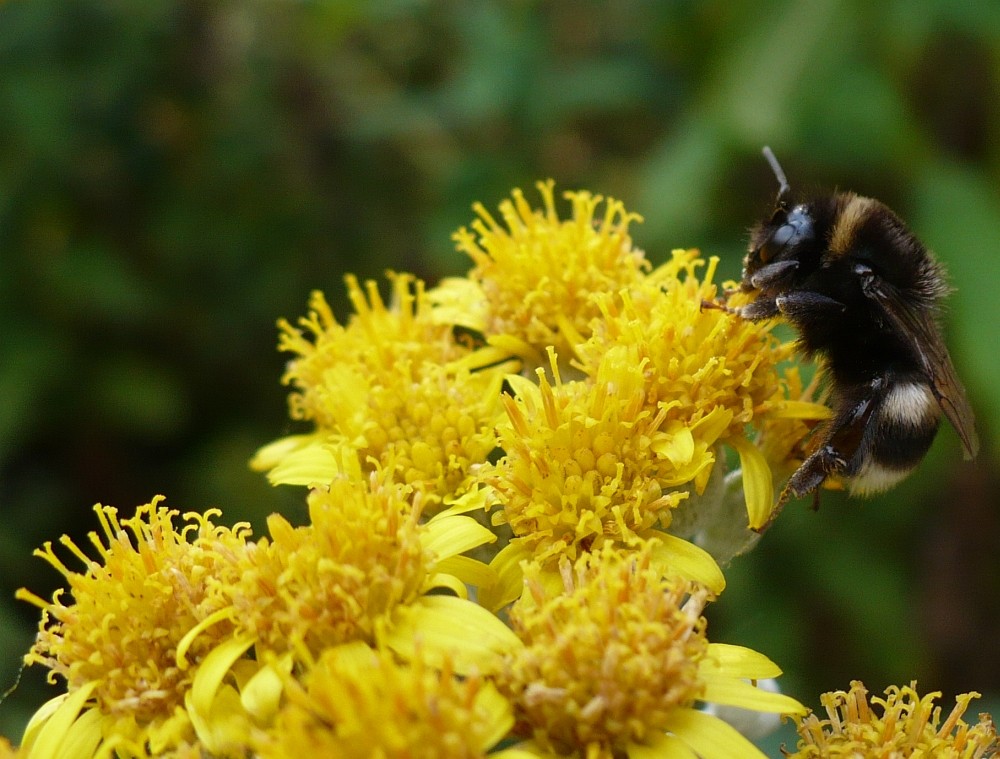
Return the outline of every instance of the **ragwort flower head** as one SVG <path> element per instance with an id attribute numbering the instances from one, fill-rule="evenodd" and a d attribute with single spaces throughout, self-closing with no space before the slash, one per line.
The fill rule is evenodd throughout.
<path id="1" fill-rule="evenodd" d="M 384 650 L 374 651 L 363 645 L 329 650 L 306 673 L 304 686 L 292 681 L 286 691 L 286 701 L 269 733 L 260 743 L 258 754 L 263 759 L 297 759 L 313 755 L 351 759 L 406 756 L 415 759 L 472 759 L 486 756 L 486 752 L 506 735 L 513 723 L 511 707 L 492 684 L 475 674 L 458 679 L 445 660 L 443 668 L 429 667 L 420 655 L 408 664 L 401 664 Z"/>
<path id="2" fill-rule="evenodd" d="M 271 540 L 262 539 L 241 558 L 239 578 L 226 590 L 239 633 L 250 633 L 261 651 L 283 652 L 303 646 L 317 656 L 324 648 L 355 640 L 373 642 L 377 621 L 386 617 L 396 605 L 411 602 L 424 590 L 433 558 L 421 540 L 420 510 L 401 485 L 380 481 L 373 475 L 371 484 L 344 476 L 335 478 L 326 489 L 316 489 L 309 494 L 310 525 L 295 527 L 277 513 L 267 518 Z"/>
<path id="3" fill-rule="evenodd" d="M 537 385 L 517 377 L 508 378 L 518 397 L 504 396 L 508 422 L 499 427 L 499 442 L 506 454 L 485 477 L 502 508 L 494 517 L 495 522 L 508 524 L 529 555 L 546 564 L 563 555 L 575 559 L 579 552 L 593 549 L 608 541 L 627 545 L 656 526 L 664 528 L 670 523 L 670 511 L 687 495 L 676 487 L 689 481 L 713 461 L 703 445 L 696 458 L 693 447 L 686 455 L 674 446 L 676 430 L 666 428 L 666 412 L 646 403 L 644 364 L 625 346 L 615 346 L 593 381 L 562 382 L 555 357 L 551 358 L 554 386 L 539 368 Z"/>
<path id="4" fill-rule="evenodd" d="M 988 714 L 980 714 L 977 725 L 969 725 L 962 718 L 970 703 L 979 693 L 960 694 L 950 713 L 942 720 L 942 708 L 933 702 L 942 695 L 936 691 L 921 697 L 917 692 L 915 683 L 903 687 L 891 686 L 885 690 L 886 698 L 868 698 L 868 692 L 860 681 L 852 681 L 851 690 L 826 693 L 820 697 L 829 719 L 821 719 L 811 713 L 801 719 L 798 729 L 800 737 L 796 752 L 783 751 L 784 755 L 796 759 L 905 759 L 909 757 L 933 757 L 937 759 L 978 759 L 995 756 L 1000 747 L 994 722 Z"/>
<path id="5" fill-rule="evenodd" d="M 675 458 L 694 461 L 698 470 L 692 481 L 693 491 L 701 495 L 707 484 L 716 454 L 712 447 L 721 442 L 737 449 L 742 466 L 751 527 L 764 524 L 773 504 L 771 465 L 758 446 L 748 438 L 748 431 L 771 422 L 768 435 L 788 439 L 784 432 L 792 427 L 798 433 L 805 419 L 825 418 L 830 412 L 822 405 L 788 397 L 789 388 L 778 366 L 793 354 L 793 342 L 782 343 L 770 333 L 774 323 L 755 323 L 737 318 L 719 308 L 706 308 L 702 303 L 716 299 L 717 289 L 714 279 L 717 258 L 709 259 L 704 277 L 698 279 L 697 270 L 706 263 L 695 250 L 674 250 L 672 260 L 655 270 L 630 292 L 601 300 L 603 318 L 594 322 L 594 335 L 577 349 L 578 365 L 588 377 L 598 377 L 618 346 L 627 345 L 644 368 L 646 404 L 664 414 L 663 430 L 673 433 L 665 449 Z"/>
<path id="6" fill-rule="evenodd" d="M 722 437 L 744 436 L 745 426 L 784 401 L 777 365 L 792 355 L 793 343 L 781 344 L 771 333 L 772 323 L 756 323 L 739 319 L 719 309 L 703 308 L 703 301 L 714 301 L 718 290 L 713 278 L 718 259 L 710 258 L 704 276 L 699 279 L 696 271 L 707 263 L 696 250 L 675 250 L 671 260 L 650 274 L 638 288 L 619 299 L 603 299 L 604 318 L 595 323 L 595 334 L 579 350 L 581 368 L 587 374 L 595 377 L 609 347 L 625 344 L 634 347 L 645 366 L 649 404 L 665 407 L 668 420 L 678 420 L 689 426 L 719 407 L 732 415 Z"/>
<path id="7" fill-rule="evenodd" d="M 573 566 L 563 561 L 561 587 L 535 564 L 525 569 L 529 592 L 510 608 L 511 624 L 525 646 L 510 653 L 498 686 L 515 704 L 516 732 L 530 739 L 524 747 L 560 755 L 613 757 L 631 755 L 653 756 L 679 742 L 698 752 L 705 751 L 704 738 L 713 732 L 726 753 L 706 751 L 703 756 L 758 756 L 752 745 L 717 719 L 693 708 L 697 701 L 716 701 L 763 711 L 794 713 L 805 711 L 794 699 L 756 689 L 738 678 L 775 675 L 778 669 L 758 653 L 736 647 L 708 643 L 701 613 L 708 593 L 681 579 L 667 579 L 651 564 L 652 544 L 627 552 L 608 547 L 580 558 Z"/>
<path id="8" fill-rule="evenodd" d="M 484 334 L 490 342 L 507 348 L 536 366 L 543 362 L 546 348 L 552 345 L 560 356 L 569 357 L 576 342 L 590 334 L 590 321 L 600 315 L 595 296 L 633 286 L 648 266 L 642 252 L 634 247 L 628 231 L 630 223 L 641 220 L 639 216 L 626 210 L 621 202 L 608 198 L 602 211 L 598 211 L 604 197 L 584 191 L 564 193 L 572 207 L 571 218 L 561 220 L 555 205 L 553 181 L 537 183 L 544 202 L 544 209 L 533 209 L 519 190 L 500 204 L 501 224 L 480 203 L 473 206 L 479 218 L 453 235 L 459 249 L 469 255 L 475 265 L 466 278 L 446 280 L 430 294 L 442 309 L 439 316 Z"/>
<path id="9" fill-rule="evenodd" d="M 239 577 L 224 590 L 238 638 L 253 641 L 258 655 L 291 653 L 298 662 L 316 657 L 325 649 L 356 641 L 372 644 L 382 642 L 407 656 L 415 638 L 424 637 L 428 656 L 450 647 L 456 662 L 464 668 L 495 656 L 510 636 L 504 625 L 467 598 L 467 586 L 491 574 L 485 566 L 459 554 L 497 539 L 493 533 L 466 515 L 441 514 L 422 524 L 419 494 L 376 473 L 365 480 L 355 472 L 336 477 L 327 488 L 316 489 L 309 494 L 310 524 L 294 527 L 278 514 L 267 519 L 271 540 L 262 539 L 248 550 L 238 565 Z M 455 618 L 464 618 L 465 630 L 475 630 L 475 640 L 463 641 L 435 634 L 423 628 L 449 629 Z M 427 595 L 437 589 L 445 589 L 454 595 Z"/>
<path id="10" fill-rule="evenodd" d="M 315 433 L 281 439 L 261 450 L 252 464 L 258 469 L 268 470 L 274 484 L 323 485 L 341 471 L 343 460 L 356 458 L 367 473 L 379 469 L 425 493 L 425 511 L 432 513 L 443 498 L 464 488 L 471 466 L 483 462 L 496 443 L 493 429 L 499 410 L 499 392 L 504 366 L 479 368 L 493 357 L 480 358 L 470 346 L 456 341 L 453 328 L 435 319 L 421 282 L 408 275 L 392 274 L 393 302 L 386 307 L 374 282 L 368 281 L 364 293 L 355 279 L 348 276 L 348 290 L 356 312 L 346 327 L 339 324 L 321 293 L 313 293 L 311 314 L 297 328 L 283 321 L 280 348 L 295 354 L 282 381 L 295 387 L 289 401 L 292 418 L 315 422 Z"/>
<path id="11" fill-rule="evenodd" d="M 36 642 L 24 660 L 51 668 L 50 677 L 64 678 L 70 695 L 86 689 L 91 695 L 85 700 L 107 719 L 106 732 L 130 737 L 139 747 L 147 740 L 171 743 L 160 733 L 177 729 L 178 738 L 186 734 L 186 722 L 175 718 L 193 678 L 193 671 L 177 662 L 178 649 L 188 633 L 220 608 L 215 588 L 234 579 L 234 559 L 245 549 L 249 526 L 242 523 L 231 529 L 214 525 L 211 520 L 219 511 L 184 514 L 185 526 L 178 530 L 173 523 L 179 512 L 160 506 L 161 496 L 138 508 L 133 517 L 120 520 L 114 507 L 95 506 L 104 535 L 89 534 L 100 558 L 92 560 L 66 536 L 60 541 L 86 566 L 83 572 L 72 571 L 56 555 L 50 542 L 36 552 L 66 577 L 73 602 L 64 603 L 58 590 L 50 603 L 21 588 L 17 596 L 43 607 L 42 618 Z M 232 625 L 218 624 L 187 648 L 186 661 L 198 663 L 214 645 L 232 633 Z"/>

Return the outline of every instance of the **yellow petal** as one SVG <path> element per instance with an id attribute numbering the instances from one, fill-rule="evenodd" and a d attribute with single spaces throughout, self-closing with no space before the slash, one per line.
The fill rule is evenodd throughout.
<path id="1" fill-rule="evenodd" d="M 517 356 L 526 359 L 533 365 L 540 366 L 544 364 L 544 356 L 537 350 L 528 343 L 513 336 L 509 335 L 489 335 L 487 339 L 488 344 L 500 350 L 505 351 L 508 356 Z"/>
<path id="2" fill-rule="evenodd" d="M 697 755 L 682 741 L 674 735 L 659 732 L 642 744 L 627 744 L 626 753 L 629 759 L 698 759 Z"/>
<path id="3" fill-rule="evenodd" d="M 289 453 L 268 472 L 267 477 L 272 485 L 290 485 L 311 487 L 317 485 L 327 485 L 341 471 L 334 451 L 327 445 L 317 442 L 309 446 Z"/>
<path id="4" fill-rule="evenodd" d="M 691 426 L 691 431 L 704 445 L 711 446 L 722 435 L 732 422 L 733 416 L 733 410 L 718 406 Z"/>
<path id="5" fill-rule="evenodd" d="M 733 706 L 754 711 L 769 712 L 781 714 L 804 714 L 807 710 L 801 703 L 787 695 L 767 691 L 752 685 L 748 681 L 717 675 L 702 674 L 701 678 L 706 686 L 700 700 L 723 705 Z"/>
<path id="6" fill-rule="evenodd" d="M 756 529 L 765 525 L 774 505 L 774 491 L 771 472 L 761 451 L 747 439 L 737 436 L 728 441 L 738 452 L 741 464 L 743 485 L 750 528 Z"/>
<path id="7" fill-rule="evenodd" d="M 276 662 L 261 667 L 247 682 L 240 691 L 240 698 L 243 708 L 255 719 L 264 724 L 270 723 L 277 712 L 283 691 L 283 673 L 286 677 L 291 672 L 292 664 L 292 659 L 291 655 L 286 655 Z"/>
<path id="8" fill-rule="evenodd" d="M 445 589 L 449 590 L 460 599 L 468 599 L 468 590 L 466 586 L 463 582 L 453 575 L 439 572 L 434 574 L 425 582 L 424 587 L 425 592 L 434 589 Z"/>
<path id="9" fill-rule="evenodd" d="M 480 333 L 486 329 L 487 299 L 478 283 L 466 277 L 449 277 L 441 280 L 437 286 L 427 291 L 428 298 L 434 305 L 430 315 L 435 323 L 465 327 Z"/>
<path id="10" fill-rule="evenodd" d="M 489 753 L 489 759 L 565 759 L 559 755 L 549 752 L 543 752 L 540 750 L 530 750 L 522 748 L 515 747 Z"/>
<path id="11" fill-rule="evenodd" d="M 235 661 L 239 659 L 250 647 L 254 641 L 250 635 L 231 639 L 220 644 L 210 651 L 199 665 L 192 684 L 190 693 L 192 706 L 201 716 L 206 717 L 211 713 L 212 704 L 223 680 Z"/>
<path id="12" fill-rule="evenodd" d="M 420 538 L 424 548 L 432 552 L 434 556 L 441 559 L 457 555 L 476 547 L 497 540 L 496 535 L 490 530 L 469 517 L 454 515 L 451 516 L 435 517 L 425 524 Z"/>
<path id="13" fill-rule="evenodd" d="M 480 724 L 492 727 L 491 732 L 483 736 L 483 748 L 487 749 L 497 744 L 509 733 L 515 722 L 511 703 L 502 695 L 492 683 L 486 681 L 476 695 L 475 700 L 476 708 L 475 713 L 484 715 L 484 719 L 480 720 Z"/>
<path id="14" fill-rule="evenodd" d="M 653 564 L 659 568 L 666 574 L 675 574 L 699 583 L 717 595 L 725 589 L 725 579 L 719 566 L 708 552 L 692 543 L 667 533 L 655 533 L 658 543 L 653 546 L 651 556 Z"/>
<path id="15" fill-rule="evenodd" d="M 664 457 L 669 460 L 674 467 L 682 467 L 690 463 L 694 455 L 695 449 L 695 442 L 690 428 L 682 426 L 670 433 L 659 437 L 651 446 L 652 450 L 659 456 Z"/>
<path id="16" fill-rule="evenodd" d="M 381 642 L 406 659 L 413 659 L 419 646 L 421 655 L 438 667 L 446 655 L 452 659 L 456 673 L 467 674 L 475 670 L 485 674 L 495 672 L 504 653 L 521 645 L 520 641 L 506 625 L 490 612 L 473 602 L 450 596 L 423 596 L 411 605 L 398 607 L 393 613 L 392 624 L 380 634 Z"/>
<path id="17" fill-rule="evenodd" d="M 504 377 L 507 384 L 509 385 L 515 396 L 527 401 L 540 402 L 540 393 L 538 385 L 533 381 L 519 374 L 509 374 Z"/>
<path id="18" fill-rule="evenodd" d="M 551 752 L 544 749 L 534 741 L 531 740 L 527 741 L 523 741 L 509 748 L 496 752 L 491 752 L 488 759 L 565 759 L 565 755 Z"/>
<path id="19" fill-rule="evenodd" d="M 92 680 L 71 693 L 48 702 L 42 707 L 48 713 L 43 722 L 37 722 L 33 717 L 25 733 L 21 748 L 25 756 L 30 756 L 34 759 L 56 759 L 72 748 L 65 743 L 69 730 L 78 717 L 86 702 L 99 683 Z M 56 706 L 50 713 L 46 707 Z"/>
<path id="20" fill-rule="evenodd" d="M 737 678 L 756 679 L 776 678 L 782 674 L 782 670 L 771 660 L 763 654 L 752 649 L 737 645 L 718 643 L 711 643 L 708 647 L 708 651 L 700 665 L 701 671 L 707 673 L 715 673 Z"/>
<path id="21" fill-rule="evenodd" d="M 505 547 L 494 557 L 489 566 L 495 573 L 498 579 L 494 585 L 480 586 L 479 597 L 480 603 L 488 609 L 495 612 L 520 597 L 523 591 L 524 583 L 521 562 L 529 558 L 529 554 L 520 542 L 514 540 Z"/>
<path id="22" fill-rule="evenodd" d="M 75 720 L 68 729 L 59 755 L 60 759 L 91 759 L 102 741 L 102 727 L 103 715 L 96 709 L 88 709 Z"/>
<path id="23" fill-rule="evenodd" d="M 448 508 L 440 512 L 437 516 L 448 516 L 468 513 L 468 512 L 487 509 L 488 493 L 484 488 L 476 488 L 460 495 L 452 499 L 446 497 L 444 500 L 448 504 Z"/>
<path id="24" fill-rule="evenodd" d="M 454 556 L 436 563 L 435 568 L 438 572 L 450 574 L 467 584 L 478 587 L 483 587 L 495 584 L 499 580 L 496 572 L 487 565 L 470 557 L 462 556 Z"/>
<path id="25" fill-rule="evenodd" d="M 184 698 L 187 711 L 199 740 L 211 755 L 226 756 L 245 756 L 252 725 L 234 688 L 228 685 L 223 685 L 214 696 L 210 711 L 206 713 L 197 711 L 193 703 L 193 691 L 188 691 Z"/>
<path id="26" fill-rule="evenodd" d="M 250 467 L 256 471 L 267 471 L 282 461 L 286 456 L 319 440 L 319 437 L 314 433 L 301 435 L 294 435 L 281 438 L 270 443 L 259 449 L 251 460 Z"/>
<path id="27" fill-rule="evenodd" d="M 691 709 L 680 708 L 669 716 L 667 728 L 697 753 L 701 759 L 767 759 L 765 755 L 729 724 L 713 716 Z"/>
<path id="28" fill-rule="evenodd" d="M 813 420 L 820 420 L 830 418 L 833 410 L 824 405 L 806 401 L 788 400 L 780 403 L 770 415 L 775 418 Z"/>

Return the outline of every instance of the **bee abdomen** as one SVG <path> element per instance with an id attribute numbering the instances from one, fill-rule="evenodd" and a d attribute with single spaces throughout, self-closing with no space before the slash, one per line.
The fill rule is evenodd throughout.
<path id="1" fill-rule="evenodd" d="M 898 382 L 891 386 L 880 403 L 871 431 L 871 436 L 850 468 L 855 470 L 845 473 L 852 494 L 863 494 L 884 491 L 894 486 L 908 475 L 924 457 L 933 441 L 940 422 L 940 407 L 929 386 L 922 382 Z"/>

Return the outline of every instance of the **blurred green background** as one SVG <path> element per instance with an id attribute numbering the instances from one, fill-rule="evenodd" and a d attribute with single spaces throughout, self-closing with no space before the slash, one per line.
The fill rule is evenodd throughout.
<path id="1" fill-rule="evenodd" d="M 90 506 L 99 501 L 128 510 L 162 492 L 181 511 L 220 505 L 228 522 L 247 518 L 257 526 L 274 509 L 302 516 L 301 492 L 273 489 L 245 466 L 256 447 L 288 431 L 274 321 L 303 314 L 310 288 L 324 288 L 344 316 L 343 273 L 377 276 L 387 267 L 417 272 L 429 280 L 468 269 L 448 238 L 479 199 L 492 209 L 515 185 L 530 189 L 537 178 L 612 195 L 645 217 L 634 238 L 657 263 L 674 247 L 695 246 L 722 257 L 724 274 L 737 277 L 748 226 L 770 209 L 776 186 L 759 148 L 772 145 L 795 188 L 851 188 L 891 205 L 947 264 L 956 290 L 947 315 L 948 339 L 978 415 L 984 450 L 975 466 L 963 462 L 955 433 L 946 430 L 917 474 L 891 494 L 865 503 L 828 495 L 818 513 L 795 503 L 753 553 L 729 568 L 729 588 L 710 613 L 711 638 L 759 648 L 785 668 L 784 689 L 815 707 L 820 693 L 862 678 L 873 691 L 916 678 L 923 690 L 968 691 L 1000 695 L 1000 515 L 994 442 L 1000 418 L 1000 301 L 995 295 L 1000 265 L 1000 5 L 920 1 L 686 2 L 266 2 L 11 0 L 0 6 L 0 598 L 0 691 L 12 684 L 37 622 L 36 609 L 11 598 L 19 585 L 48 596 L 61 578 L 30 551 L 67 531 L 80 539 L 97 525 Z M 26 717 L 50 694 L 35 667 L 0 707 L 0 733 L 17 738 Z"/>

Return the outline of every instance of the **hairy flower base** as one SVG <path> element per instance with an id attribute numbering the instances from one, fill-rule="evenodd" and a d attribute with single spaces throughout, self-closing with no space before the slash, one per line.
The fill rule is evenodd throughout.
<path id="1" fill-rule="evenodd" d="M 933 702 L 942 695 L 936 691 L 921 697 L 916 690 L 916 683 L 901 687 L 891 686 L 885 690 L 886 698 L 868 698 L 868 691 L 860 681 L 852 681 L 851 690 L 826 693 L 820 698 L 829 718 L 821 720 L 814 713 L 803 717 L 798 728 L 800 739 L 795 753 L 783 752 L 785 756 L 797 759 L 904 759 L 908 757 L 933 757 L 937 759 L 978 759 L 991 756 L 999 749 L 995 725 L 989 715 L 981 714 L 977 724 L 971 726 L 961 719 L 970 703 L 979 693 L 962 694 L 956 698 L 956 705 L 942 722 L 942 709 Z"/>

